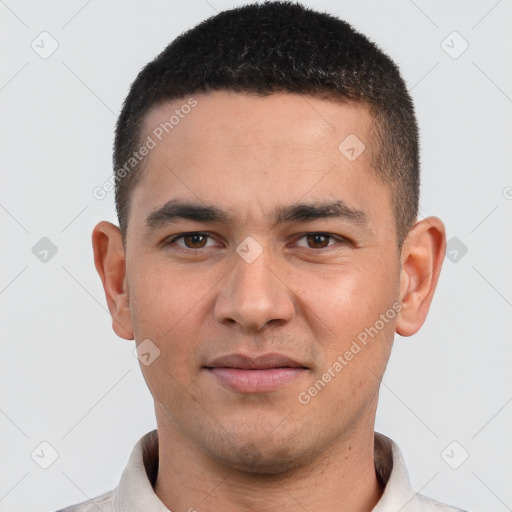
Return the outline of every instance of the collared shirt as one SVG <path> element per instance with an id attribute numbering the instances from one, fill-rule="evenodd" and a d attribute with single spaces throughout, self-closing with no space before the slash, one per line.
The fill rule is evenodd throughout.
<path id="1" fill-rule="evenodd" d="M 153 490 L 158 470 L 158 435 L 157 430 L 153 430 L 141 438 L 134 447 L 127 465 L 122 474 L 119 485 L 115 489 L 83 503 L 68 507 L 58 512 L 134 512 L 169 512 Z M 400 450 L 392 440 L 379 433 L 375 433 L 375 467 L 379 481 L 385 486 L 384 493 L 372 512 L 464 512 L 459 509 L 451 507 L 430 499 L 413 491 L 410 484 L 408 474 Z"/>

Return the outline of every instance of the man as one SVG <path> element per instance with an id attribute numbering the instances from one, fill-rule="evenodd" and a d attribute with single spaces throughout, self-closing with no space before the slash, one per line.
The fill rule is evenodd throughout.
<path id="1" fill-rule="evenodd" d="M 425 320 L 439 276 L 445 249 L 443 222 L 434 217 L 417 221 L 419 186 L 418 135 L 412 102 L 395 64 L 372 43 L 339 19 L 288 2 L 256 4 L 220 13 L 179 37 L 141 71 L 131 88 L 118 121 L 114 152 L 116 198 L 119 226 L 100 221 L 93 233 L 95 264 L 103 284 L 115 332 L 124 339 L 136 341 L 142 372 L 154 399 L 158 429 L 140 439 L 115 490 L 65 511 L 276 511 L 457 511 L 418 494 L 411 489 L 398 446 L 373 430 L 379 389 L 396 332 L 405 337 L 417 332 Z"/>

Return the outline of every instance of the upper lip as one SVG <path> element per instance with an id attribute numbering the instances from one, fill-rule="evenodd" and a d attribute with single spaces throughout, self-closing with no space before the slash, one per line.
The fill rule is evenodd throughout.
<path id="1" fill-rule="evenodd" d="M 305 368 L 304 365 L 284 355 L 275 353 L 266 354 L 255 356 L 250 356 L 242 354 L 231 354 L 219 357 L 215 359 L 206 365 L 207 368 L 229 368 L 248 369 L 259 370 L 275 368 L 292 367 Z"/>

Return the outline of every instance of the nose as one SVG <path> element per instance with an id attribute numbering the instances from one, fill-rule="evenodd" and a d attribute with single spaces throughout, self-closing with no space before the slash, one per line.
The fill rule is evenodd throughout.
<path id="1" fill-rule="evenodd" d="M 258 331 L 270 324 L 283 325 L 291 320 L 295 312 L 292 292 L 286 284 L 282 270 L 282 266 L 277 265 L 265 249 L 255 260 L 249 263 L 235 253 L 235 261 L 233 267 L 221 283 L 221 289 L 216 301 L 214 315 L 216 320 L 225 325 L 238 325 L 245 330 Z"/>

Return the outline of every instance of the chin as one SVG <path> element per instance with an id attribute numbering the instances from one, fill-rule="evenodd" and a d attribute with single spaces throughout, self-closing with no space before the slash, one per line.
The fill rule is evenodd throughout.
<path id="1" fill-rule="evenodd" d="M 219 442 L 209 451 L 211 455 L 227 467 L 247 473 L 262 475 L 274 475 L 291 471 L 301 466 L 311 458 L 308 450 L 299 446 L 292 436 L 287 439 L 270 439 L 266 435 L 257 441 L 239 440 L 238 444 L 233 438 L 226 443 Z"/>

